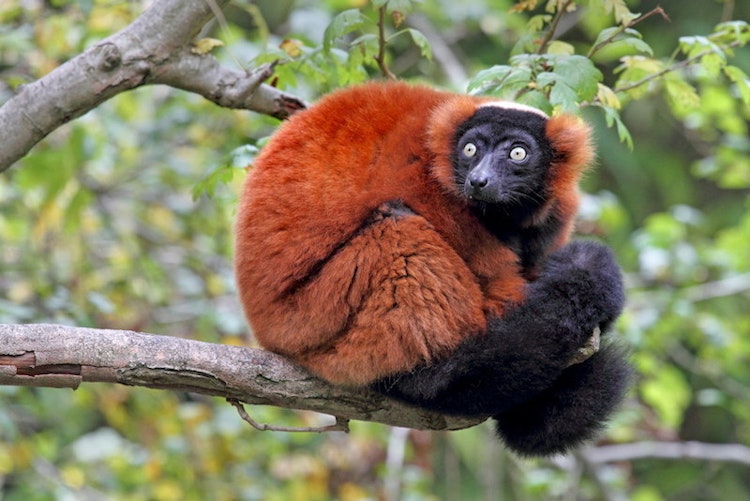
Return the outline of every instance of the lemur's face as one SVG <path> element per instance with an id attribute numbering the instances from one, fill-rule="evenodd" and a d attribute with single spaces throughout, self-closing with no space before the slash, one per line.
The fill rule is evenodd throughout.
<path id="1" fill-rule="evenodd" d="M 539 110 L 511 104 L 507 107 L 490 103 L 481 107 L 457 129 L 453 157 L 455 181 L 459 192 L 472 204 L 493 206 L 502 211 L 515 212 L 517 206 L 525 207 L 532 210 L 542 205 L 546 201 L 548 176 L 553 154 L 550 144 L 545 135 L 547 117 Z"/>

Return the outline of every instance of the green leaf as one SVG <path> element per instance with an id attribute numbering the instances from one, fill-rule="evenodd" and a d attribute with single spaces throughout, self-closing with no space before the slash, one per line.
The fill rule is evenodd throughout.
<path id="1" fill-rule="evenodd" d="M 622 24 L 626 24 L 641 15 L 640 14 L 631 12 L 627 6 L 624 0 L 603 0 L 603 4 L 607 12 L 613 12 L 616 22 Z"/>
<path id="2" fill-rule="evenodd" d="M 727 45 L 736 43 L 743 46 L 750 42 L 750 26 L 749 22 L 736 20 L 721 23 L 715 27 L 714 34 L 710 37 L 717 42 L 727 44 Z"/>
<path id="3" fill-rule="evenodd" d="M 631 53 L 635 53 L 646 54 L 650 56 L 653 55 L 653 50 L 650 45 L 639 38 L 633 37 L 628 37 L 617 41 L 617 44 L 626 47 L 631 50 Z"/>
<path id="4" fill-rule="evenodd" d="M 685 36 L 679 38 L 679 48 L 689 57 L 695 57 L 706 51 L 710 51 L 724 55 L 724 50 L 710 39 L 704 36 Z"/>
<path id="5" fill-rule="evenodd" d="M 230 153 L 231 161 L 231 166 L 234 168 L 246 168 L 252 165 L 260 151 L 259 148 L 251 144 L 247 144 L 236 148 Z"/>
<path id="6" fill-rule="evenodd" d="M 549 100 L 552 105 L 566 113 L 576 113 L 578 109 L 578 104 L 577 95 L 574 89 L 562 81 L 558 80 L 552 87 L 549 96 Z"/>
<path id="7" fill-rule="evenodd" d="M 521 67 L 512 67 L 510 72 L 506 78 L 498 86 L 498 90 L 515 91 L 528 86 L 532 79 L 532 72 L 530 68 L 523 66 Z"/>
<path id="8" fill-rule="evenodd" d="M 560 55 L 565 55 L 567 56 L 575 54 L 575 48 L 569 43 L 556 40 L 550 43 L 547 49 L 547 54 Z"/>
<path id="9" fill-rule="evenodd" d="M 616 33 L 621 30 L 621 27 L 612 27 L 606 28 L 600 31 L 598 35 L 593 44 L 593 47 L 603 43 L 611 37 L 614 39 Z"/>
<path id="10" fill-rule="evenodd" d="M 531 17 L 527 23 L 526 27 L 526 31 L 533 33 L 541 32 L 544 28 L 546 24 L 552 20 L 552 16 L 548 14 L 539 14 Z"/>
<path id="11" fill-rule="evenodd" d="M 475 93 L 480 92 L 484 89 L 498 85 L 510 74 L 512 70 L 511 66 L 505 65 L 497 65 L 478 72 L 474 78 L 470 80 L 467 86 L 467 91 L 470 93 Z"/>
<path id="12" fill-rule="evenodd" d="M 689 113 L 696 110 L 700 107 L 700 99 L 694 87 L 676 74 L 672 73 L 669 77 L 664 79 L 664 88 L 667 94 L 668 100 L 675 114 L 680 117 L 684 117 Z"/>
<path id="13" fill-rule="evenodd" d="M 558 75 L 553 72 L 546 71 L 538 74 L 536 78 L 536 82 L 540 88 L 544 88 L 548 86 L 553 86 L 558 80 Z"/>
<path id="14" fill-rule="evenodd" d="M 527 66 L 507 66 L 503 65 L 494 67 L 479 72 L 475 78 L 468 84 L 469 92 L 476 94 L 492 94 L 507 98 L 515 98 L 515 93 L 528 87 L 532 82 L 532 70 Z"/>
<path id="15" fill-rule="evenodd" d="M 377 45 L 378 41 L 377 35 L 369 33 L 365 33 L 357 37 L 350 42 L 350 45 L 353 46 L 361 45 L 368 46 L 373 43 Z"/>
<path id="16" fill-rule="evenodd" d="M 714 79 L 718 77 L 722 69 L 726 64 L 727 60 L 724 54 L 712 52 L 700 58 L 700 68 L 702 68 L 705 73 L 705 78 Z"/>
<path id="17" fill-rule="evenodd" d="M 387 13 L 400 12 L 404 14 L 409 14 L 413 9 L 414 0 L 373 0 L 373 6 L 377 8 L 387 3 L 386 9 Z"/>
<path id="18" fill-rule="evenodd" d="M 588 101 L 593 99 L 596 95 L 598 91 L 598 83 L 603 79 L 603 75 L 588 58 L 578 55 L 559 58 L 554 64 L 554 71 L 575 93 L 579 101 Z"/>
<path id="19" fill-rule="evenodd" d="M 616 68 L 614 72 L 620 75 L 616 85 L 615 90 L 640 82 L 643 79 L 657 73 L 663 69 L 663 63 L 659 60 L 643 56 L 627 56 L 622 58 L 622 64 Z M 645 96 L 649 93 L 649 85 L 645 84 L 629 89 L 626 93 L 627 96 L 635 99 Z"/>
<path id="20" fill-rule="evenodd" d="M 615 92 L 609 87 L 603 84 L 599 83 L 598 86 L 598 90 L 596 98 L 602 105 L 618 110 L 621 108 L 621 103 Z"/>
<path id="21" fill-rule="evenodd" d="M 627 145 L 630 150 L 633 150 L 633 142 L 631 134 L 623 122 L 618 111 L 611 107 L 605 106 L 601 106 L 605 114 L 606 123 L 610 127 L 615 126 L 617 131 L 619 140 Z"/>
<path id="22" fill-rule="evenodd" d="M 329 50 L 336 39 L 354 31 L 361 29 L 371 22 L 370 19 L 363 15 L 359 9 L 350 9 L 337 14 L 326 29 L 324 33 L 323 47 L 325 51 Z"/>
<path id="23" fill-rule="evenodd" d="M 642 34 L 638 31 L 632 28 L 624 28 L 620 26 L 613 26 L 602 30 L 598 35 L 593 45 L 595 46 L 603 43 L 608 40 L 613 41 L 621 40 L 627 38 L 631 38 L 642 39 Z"/>
<path id="24" fill-rule="evenodd" d="M 604 29 L 600 32 L 593 46 L 592 53 L 596 61 L 601 62 L 613 61 L 627 55 L 644 54 L 653 55 L 653 50 L 650 45 L 642 40 L 642 35 L 636 30 L 631 28 L 623 29 L 620 27 L 612 27 Z"/>
<path id="25" fill-rule="evenodd" d="M 64 227 L 64 231 L 69 234 L 73 234 L 79 231 L 81 222 L 83 219 L 82 215 L 85 209 L 89 207 L 95 198 L 91 191 L 84 189 L 79 189 L 72 197 L 64 212 L 63 219 Z"/>
<path id="26" fill-rule="evenodd" d="M 432 58 L 432 52 L 431 47 L 427 39 L 424 34 L 417 30 L 412 28 L 407 28 L 406 30 L 410 35 L 415 44 L 420 50 L 421 55 L 430 61 Z"/>
<path id="27" fill-rule="evenodd" d="M 728 65 L 723 68 L 728 78 L 735 84 L 743 102 L 746 106 L 750 106 L 750 79 L 739 67 Z"/>
<path id="28" fill-rule="evenodd" d="M 521 94 L 516 101 L 520 103 L 534 107 L 543 111 L 549 115 L 551 115 L 553 111 L 553 107 L 545 93 L 538 90 L 531 90 Z"/>
<path id="29" fill-rule="evenodd" d="M 644 380 L 641 386 L 641 393 L 644 401 L 654 409 L 664 423 L 670 427 L 677 427 L 690 400 L 690 388 L 683 375 L 675 367 L 668 365 L 661 365 L 654 375 Z"/>

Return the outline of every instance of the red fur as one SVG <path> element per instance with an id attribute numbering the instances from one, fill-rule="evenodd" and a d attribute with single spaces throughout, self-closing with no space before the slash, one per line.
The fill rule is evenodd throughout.
<path id="1" fill-rule="evenodd" d="M 448 355 L 465 336 L 483 334 L 487 315 L 501 315 L 506 307 L 522 300 L 525 284 L 516 255 L 485 230 L 453 188 L 450 161 L 452 136 L 458 125 L 471 116 L 482 99 L 398 83 L 370 83 L 334 93 L 284 123 L 255 162 L 241 198 L 236 229 L 236 272 L 241 301 L 257 339 L 265 348 L 287 355 L 317 375 L 337 384 L 361 385 Z M 559 152 L 551 185 L 556 203 L 552 207 L 572 222 L 577 205 L 575 185 L 591 155 L 587 128 L 567 117 L 555 117 L 548 122 L 547 135 Z M 414 212 L 400 213 L 384 203 L 399 200 Z M 569 236 L 569 227 L 559 244 Z"/>

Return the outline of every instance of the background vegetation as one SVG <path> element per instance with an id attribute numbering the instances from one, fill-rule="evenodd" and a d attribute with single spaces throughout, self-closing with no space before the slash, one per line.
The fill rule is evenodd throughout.
<path id="1" fill-rule="evenodd" d="M 223 42 L 212 51 L 227 64 L 248 67 L 279 59 L 273 83 L 309 101 L 334 88 L 387 74 L 462 91 L 490 93 L 554 109 L 580 112 L 596 126 L 600 165 L 587 179 L 579 232 L 600 237 L 615 248 L 627 274 L 630 302 L 617 330 L 631 344 L 640 379 L 604 442 L 638 445 L 653 440 L 750 445 L 750 138 L 750 58 L 747 2 L 719 1 L 630 1 L 384 0 L 261 0 L 233 2 L 208 35 Z M 742 499 L 750 496 L 750 466 L 740 458 L 720 455 L 714 459 L 656 458 L 646 453 L 599 463 L 594 455 L 523 462 L 503 451 L 485 425 L 461 432 L 428 434 L 357 422 L 349 435 L 261 433 L 248 428 L 224 402 L 189 395 L 91 384 L 72 393 L 67 390 L 0 387 L 0 498 L 12 500 L 81 499 L 496 499 Z M 0 323 L 46 322 L 131 329 L 226 343 L 242 343 L 247 329 L 235 297 L 231 263 L 231 230 L 236 197 L 248 164 L 278 123 L 269 117 L 220 108 L 199 96 L 165 87 L 146 87 L 120 95 L 54 133 L 0 178 Z M 140 2 L 7 0 L 0 7 L 0 104 L 21 85 L 32 81 L 131 22 L 144 9 Z M 319 417 L 271 408 L 252 408 L 256 420 L 279 423 L 315 422 Z"/>

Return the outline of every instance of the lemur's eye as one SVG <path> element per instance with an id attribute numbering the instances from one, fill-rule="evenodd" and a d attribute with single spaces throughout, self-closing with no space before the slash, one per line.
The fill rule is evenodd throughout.
<path id="1" fill-rule="evenodd" d="M 511 160 L 516 161 L 520 161 L 524 160 L 527 156 L 527 151 L 523 147 L 517 146 L 510 151 L 509 156 Z"/>
<path id="2" fill-rule="evenodd" d="M 475 144 L 473 143 L 468 143 L 464 146 L 463 151 L 463 155 L 468 158 L 472 158 L 476 153 L 477 152 L 477 148 Z"/>

